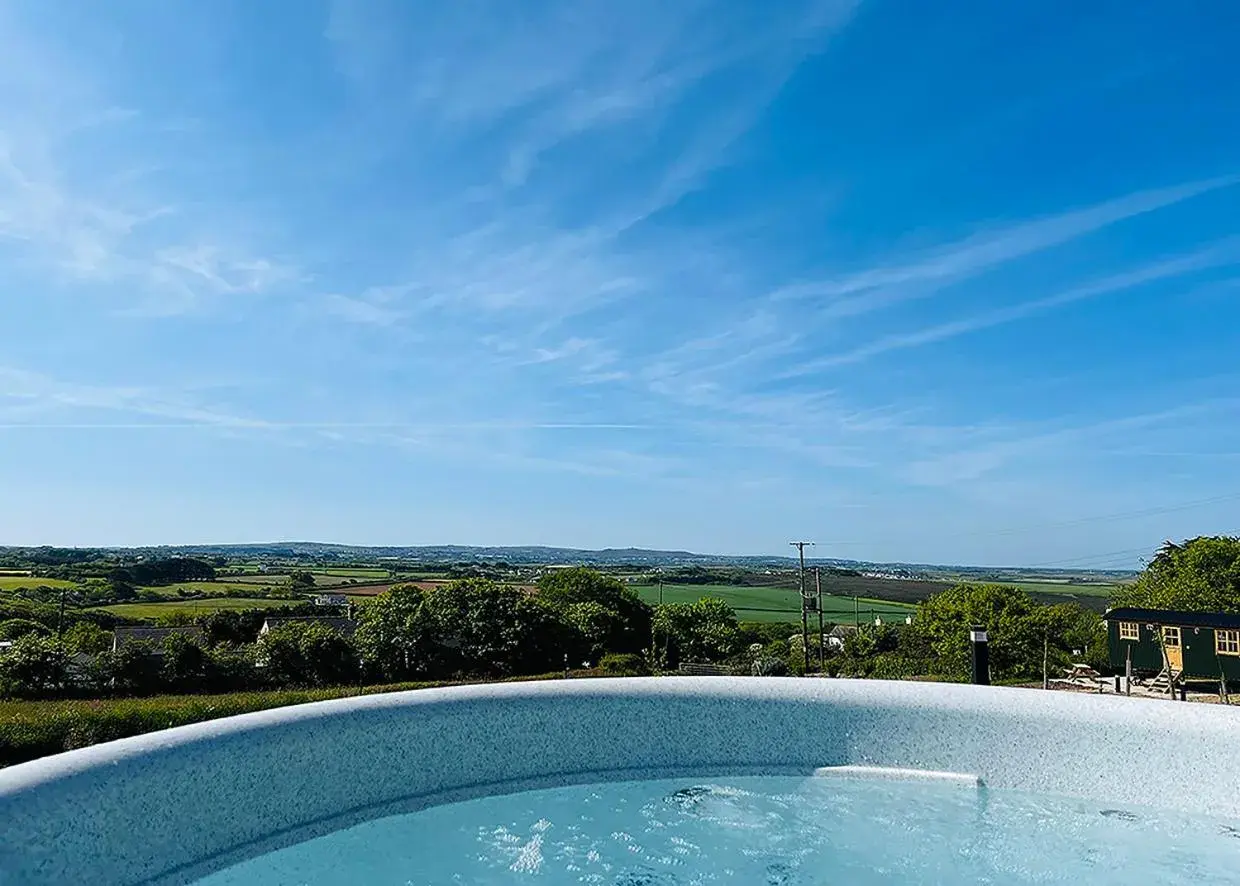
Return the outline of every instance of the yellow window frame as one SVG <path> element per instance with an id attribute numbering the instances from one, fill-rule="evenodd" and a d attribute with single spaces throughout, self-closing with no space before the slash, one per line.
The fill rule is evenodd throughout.
<path id="1" fill-rule="evenodd" d="M 1140 637 L 1140 628 L 1138 623 L 1132 622 L 1119 622 L 1118 628 L 1120 640 L 1129 641 L 1139 641 Z"/>
<path id="2" fill-rule="evenodd" d="M 1227 655 L 1240 656 L 1240 630 L 1215 630 L 1215 640 L 1216 654 L 1221 655 Z"/>

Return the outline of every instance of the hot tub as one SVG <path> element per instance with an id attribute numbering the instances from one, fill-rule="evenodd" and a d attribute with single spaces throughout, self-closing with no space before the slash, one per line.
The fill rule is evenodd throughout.
<path id="1" fill-rule="evenodd" d="M 647 886 L 712 882 L 787 884 L 829 883 L 1086 882 L 1132 882 L 1131 863 L 1158 882 L 1240 882 L 1240 715 L 1224 707 L 1015 689 L 880 681 L 708 677 L 562 681 L 460 687 L 346 699 L 265 711 L 126 739 L 0 770 L 0 884 L 187 884 L 576 882 Z"/>

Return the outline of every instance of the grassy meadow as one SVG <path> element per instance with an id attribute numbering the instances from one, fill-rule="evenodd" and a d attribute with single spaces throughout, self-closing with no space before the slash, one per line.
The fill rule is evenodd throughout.
<path id="1" fill-rule="evenodd" d="M 799 591 L 772 587 L 751 587 L 727 585 L 688 585 L 664 583 L 662 596 L 665 603 L 691 603 L 705 596 L 721 599 L 734 609 L 739 621 L 800 623 Z M 852 623 L 855 614 L 864 622 L 880 616 L 885 620 L 901 620 L 913 612 L 913 607 L 907 604 L 870 598 L 858 598 L 855 613 L 853 596 L 823 595 L 823 609 L 825 620 L 837 623 Z M 629 586 L 647 603 L 658 603 L 660 596 L 658 585 L 634 584 Z"/>
<path id="2" fill-rule="evenodd" d="M 36 588 L 41 587 L 58 588 L 74 588 L 79 584 L 68 580 L 17 575 L 0 575 L 0 590 L 14 590 L 24 588 Z"/>
<path id="3" fill-rule="evenodd" d="M 179 600 L 164 602 L 150 602 L 124 603 L 98 607 L 94 607 L 95 611 L 102 611 L 126 618 L 139 619 L 158 619 L 177 614 L 200 615 L 223 610 L 271 609 L 292 606 L 306 601 L 300 599 L 290 600 L 259 598 L 225 597 L 190 600 Z"/>

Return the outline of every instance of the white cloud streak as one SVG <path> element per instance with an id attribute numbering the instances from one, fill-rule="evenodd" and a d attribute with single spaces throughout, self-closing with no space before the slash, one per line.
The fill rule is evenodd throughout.
<path id="1" fill-rule="evenodd" d="M 929 327 L 913 332 L 890 335 L 842 354 L 805 362 L 780 375 L 786 378 L 810 374 L 835 367 L 859 363 L 879 355 L 938 342 L 1023 319 L 1066 305 L 1168 279 L 1172 279 L 1206 269 L 1240 262 L 1240 241 L 1230 240 L 1185 256 L 1160 262 L 1128 272 L 1118 274 L 1056 294 Z"/>
<path id="2" fill-rule="evenodd" d="M 876 310 L 911 298 L 926 297 L 945 285 L 991 271 L 1001 265 L 1091 234 L 1111 225 L 1240 183 L 1240 176 L 1232 175 L 1126 195 L 1103 203 L 972 237 L 911 263 L 875 268 L 837 278 L 786 286 L 770 294 L 773 301 L 810 299 L 827 302 L 817 316 L 819 320 L 852 316 Z"/>

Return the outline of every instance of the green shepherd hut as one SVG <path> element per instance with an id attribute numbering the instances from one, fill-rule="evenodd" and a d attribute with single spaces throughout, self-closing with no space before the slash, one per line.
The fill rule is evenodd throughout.
<path id="1" fill-rule="evenodd" d="M 1122 672 L 1130 660 L 1133 672 L 1158 673 L 1169 671 L 1171 680 L 1193 679 L 1230 682 L 1240 680 L 1240 614 L 1195 612 L 1119 607 L 1107 611 L 1104 616 L 1107 626 L 1110 665 Z"/>

